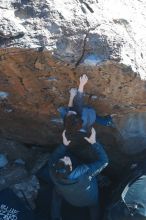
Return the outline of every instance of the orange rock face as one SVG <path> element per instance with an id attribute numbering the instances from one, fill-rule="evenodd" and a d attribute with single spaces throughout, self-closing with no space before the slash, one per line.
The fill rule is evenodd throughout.
<path id="1" fill-rule="evenodd" d="M 27 143 L 33 143 L 46 145 L 50 143 L 53 145 L 61 141 L 61 136 L 60 134 L 63 128 L 57 108 L 62 105 L 67 105 L 69 96 L 68 90 L 72 87 L 78 87 L 79 76 L 85 73 L 89 76 L 89 81 L 85 89 L 85 102 L 94 107 L 99 115 L 113 114 L 115 113 L 118 115 L 114 119 L 120 130 L 121 120 L 128 113 L 133 113 L 144 112 L 146 107 L 145 101 L 146 99 L 146 83 L 139 78 L 131 69 L 115 62 L 110 61 L 106 62 L 99 66 L 92 67 L 90 66 L 80 65 L 76 67 L 56 59 L 52 54 L 46 51 L 41 52 L 30 49 L 18 49 L 13 48 L 9 49 L 1 49 L 0 52 L 0 131 L 2 136 L 4 136 L 17 139 Z"/>

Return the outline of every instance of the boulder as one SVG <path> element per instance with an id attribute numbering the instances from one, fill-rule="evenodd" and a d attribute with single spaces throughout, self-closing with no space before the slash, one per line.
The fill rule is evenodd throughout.
<path id="1" fill-rule="evenodd" d="M 144 100 L 146 99 L 146 85 L 145 78 L 146 66 L 144 59 L 146 52 L 146 46 L 145 34 L 146 30 L 145 21 L 145 12 L 146 2 L 137 0 L 133 1 L 107 0 L 89 0 L 85 1 L 79 0 L 63 0 L 59 3 L 57 0 L 35 1 L 21 1 L 12 0 L 8 1 L 1 1 L 0 12 L 0 82 L 0 135 L 27 143 L 46 145 L 52 147 L 61 141 L 61 133 L 64 126 L 57 110 L 61 105 L 67 105 L 69 93 L 68 92 L 71 87 L 77 87 L 79 78 L 81 74 L 86 73 L 89 78 L 85 93 L 85 102 L 94 107 L 99 115 L 116 114 L 114 121 L 116 125 L 116 131 L 111 130 L 107 131 L 101 128 L 98 134 L 106 133 L 106 138 L 116 139 L 115 144 L 124 150 L 125 153 L 132 151 L 136 153 L 145 149 L 145 139 L 144 134 L 146 130 L 144 121 L 145 117 L 146 105 Z M 137 123 L 137 129 L 134 127 Z"/>

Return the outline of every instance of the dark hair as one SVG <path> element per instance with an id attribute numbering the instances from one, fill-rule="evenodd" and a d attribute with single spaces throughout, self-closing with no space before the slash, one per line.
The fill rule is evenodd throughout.
<path id="1" fill-rule="evenodd" d="M 81 117 L 77 114 L 73 114 L 69 115 L 66 115 L 64 119 L 64 126 L 65 130 L 69 133 L 74 133 L 81 129 L 82 127 L 82 121 Z"/>
<path id="2" fill-rule="evenodd" d="M 91 163 L 96 161 L 97 159 L 98 161 L 98 157 L 97 153 L 90 143 L 83 138 L 85 137 L 89 137 L 90 133 L 88 133 L 77 131 L 79 132 L 77 132 L 73 134 L 66 134 L 68 140 L 71 140 L 71 142 L 68 147 L 69 151 L 82 163 Z"/>
<path id="3" fill-rule="evenodd" d="M 59 160 L 57 161 L 59 162 L 55 162 L 57 163 L 53 166 L 52 170 L 54 174 L 56 177 L 56 178 L 60 179 L 64 179 L 67 178 L 68 174 L 69 176 L 70 170 L 70 166 L 69 165 L 65 165 L 63 161 Z"/>

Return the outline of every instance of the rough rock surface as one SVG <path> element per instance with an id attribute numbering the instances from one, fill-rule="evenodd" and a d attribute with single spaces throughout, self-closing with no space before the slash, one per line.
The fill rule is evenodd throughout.
<path id="1" fill-rule="evenodd" d="M 35 202 L 34 202 L 37 196 L 38 192 L 38 191 L 40 188 L 39 182 L 36 176 L 34 175 L 32 176 L 31 176 L 18 183 L 11 187 L 18 197 L 26 202 L 26 198 L 27 200 L 27 201 L 32 209 L 36 208 L 35 207 Z"/>
<path id="2" fill-rule="evenodd" d="M 107 130 L 98 126 L 100 139 L 106 135 L 106 144 L 112 143 L 113 140 L 127 153 L 131 152 L 132 147 L 132 153 L 138 153 L 139 142 L 143 150 L 146 145 L 146 140 L 145 136 L 146 126 L 144 122 L 146 115 L 145 111 L 146 87 L 145 77 L 146 63 L 143 61 L 146 54 L 146 43 L 145 39 L 146 27 L 146 16 L 145 12 L 146 4 L 144 0 L 127 1 L 113 0 L 87 0 L 89 1 L 75 0 L 71 1 L 65 0 L 61 1 L 53 0 L 34 1 L 28 0 L 17 0 L 6 1 L 0 0 L 0 44 L 1 48 L 0 53 L 0 134 L 3 136 L 17 139 L 27 143 L 48 144 L 53 145 L 61 141 L 62 122 L 57 111 L 58 106 L 67 104 L 69 88 L 76 86 L 80 75 L 86 72 L 89 78 L 89 82 L 86 87 L 86 92 L 85 96 L 86 102 L 94 106 L 98 113 L 101 115 L 116 113 L 117 115 L 114 120 L 116 124 L 116 130 Z"/>
<path id="3" fill-rule="evenodd" d="M 13 165 L 14 166 L 10 165 L 12 166 L 8 166 L 4 169 L 1 169 L 0 172 L 0 190 L 1 190 L 8 187 L 13 184 L 20 182 L 22 180 L 27 177 L 28 174 L 25 168 L 21 166 L 17 166 Z"/>
<path id="4" fill-rule="evenodd" d="M 146 65 L 144 62 L 144 58 L 146 54 L 146 41 L 145 43 L 146 26 L 145 22 L 146 16 L 145 12 L 146 6 L 146 2 L 143 0 L 128 1 L 124 0 L 89 0 L 85 1 L 81 0 L 64 0 L 60 1 L 56 0 L 34 0 L 15 0 L 7 1 L 1 0 L 0 15 L 1 25 L 0 29 L 1 47 L 10 47 L 14 46 L 24 48 L 38 48 L 41 46 L 53 52 L 55 56 L 70 63 L 79 64 L 80 62 L 95 65 L 100 63 L 105 60 L 115 59 L 126 65 L 131 66 L 134 71 L 140 74 L 142 78 L 145 78 Z"/>
<path id="5" fill-rule="evenodd" d="M 0 155 L 7 156 L 8 163 L 3 166 L 0 167 L 0 190 L 6 189 L 8 187 L 12 188 L 15 193 L 23 200 L 27 201 L 31 207 L 31 208 L 35 209 L 35 202 L 34 202 L 37 196 L 38 191 L 40 187 L 38 178 L 36 176 L 37 173 L 40 168 L 46 163 L 49 158 L 49 155 L 48 150 L 38 146 L 25 146 L 25 145 L 15 141 L 0 138 L 0 150 L 1 154 Z"/>

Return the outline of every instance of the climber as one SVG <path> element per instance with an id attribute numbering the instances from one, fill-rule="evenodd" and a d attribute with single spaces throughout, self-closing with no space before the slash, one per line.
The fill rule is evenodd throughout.
<path id="1" fill-rule="evenodd" d="M 69 100 L 68 107 L 62 107 L 58 108 L 58 110 L 60 113 L 64 121 L 64 126 L 67 131 L 68 132 L 72 133 L 78 131 L 76 130 L 80 130 L 82 132 L 86 132 L 90 131 L 90 129 L 95 122 L 100 124 L 102 125 L 109 126 L 113 127 L 114 125 L 112 121 L 112 116 L 109 115 L 109 116 L 102 117 L 96 114 L 95 110 L 92 107 L 88 106 L 84 106 L 83 98 L 84 94 L 84 87 L 88 81 L 88 78 L 86 74 L 85 74 L 80 77 L 80 81 L 79 85 L 78 90 L 76 88 L 72 88 L 70 91 L 70 96 Z"/>
<path id="2" fill-rule="evenodd" d="M 68 147 L 71 141 L 67 140 L 65 130 L 62 135 L 63 137 L 63 144 L 58 147 L 52 154 L 50 157 L 49 162 L 50 175 L 54 185 L 51 213 L 52 220 L 57 220 L 61 219 L 61 202 L 63 197 L 66 201 L 74 206 L 83 207 L 89 207 L 91 220 L 97 220 L 99 212 L 98 207 L 98 184 L 96 176 L 108 165 L 108 159 L 106 154 L 101 144 L 96 141 L 96 133 L 94 128 L 91 129 L 91 134 L 89 138 L 85 137 L 83 138 L 90 143 L 92 148 L 94 149 L 98 156 L 98 160 L 97 158 L 96 161 L 88 163 L 83 163 L 75 167 L 71 157 L 67 156 Z"/>

